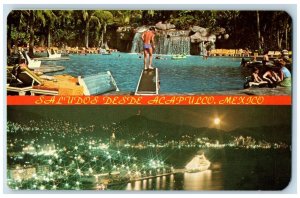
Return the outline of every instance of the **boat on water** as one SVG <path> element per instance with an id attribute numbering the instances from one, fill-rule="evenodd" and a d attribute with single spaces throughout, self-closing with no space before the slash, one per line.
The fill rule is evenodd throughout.
<path id="1" fill-rule="evenodd" d="M 197 155 L 185 166 L 186 170 L 186 172 L 192 173 L 194 172 L 198 172 L 207 170 L 210 166 L 211 162 L 208 160 L 206 158 L 204 154 L 200 154 L 202 155 Z"/>

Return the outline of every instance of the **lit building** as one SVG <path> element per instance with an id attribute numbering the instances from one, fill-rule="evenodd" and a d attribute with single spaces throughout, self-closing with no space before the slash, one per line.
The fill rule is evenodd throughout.
<path id="1" fill-rule="evenodd" d="M 24 153 L 33 154 L 37 153 L 36 152 L 36 150 L 34 146 L 30 145 L 27 146 L 22 149 Z"/>
<path id="2" fill-rule="evenodd" d="M 110 138 L 110 145 L 115 145 L 116 141 L 115 133 L 113 131 L 112 134 Z"/>
<path id="3" fill-rule="evenodd" d="M 123 147 L 126 143 L 126 140 L 124 139 L 120 139 L 122 140 L 117 141 L 117 145 L 115 146 L 119 147 Z"/>
<path id="4" fill-rule="evenodd" d="M 245 142 L 245 140 L 243 136 L 239 136 L 241 137 L 235 138 L 235 142 L 236 146 L 243 146 Z"/>
<path id="5" fill-rule="evenodd" d="M 56 151 L 55 144 L 47 144 L 42 146 L 41 146 L 39 150 L 39 154 L 46 155 L 52 155 L 56 153 Z"/>
<path id="6" fill-rule="evenodd" d="M 38 167 L 37 165 L 37 170 L 36 170 L 38 175 L 47 175 L 50 171 L 50 166 L 48 165 L 39 165 Z"/>
<path id="7" fill-rule="evenodd" d="M 33 178 L 36 173 L 36 168 L 34 167 L 24 167 L 16 166 L 15 168 L 9 169 L 8 170 L 8 178 L 14 180 L 25 180 Z"/>

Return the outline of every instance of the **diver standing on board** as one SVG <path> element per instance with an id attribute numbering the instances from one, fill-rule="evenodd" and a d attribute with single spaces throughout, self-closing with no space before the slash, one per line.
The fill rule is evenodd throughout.
<path id="1" fill-rule="evenodd" d="M 155 69 L 152 67 L 153 51 L 155 47 L 154 41 L 155 33 L 155 29 L 154 27 L 150 27 L 149 30 L 145 31 L 142 36 L 143 43 L 144 55 L 144 68 L 145 70 L 150 69 Z M 149 57 L 149 64 L 147 67 L 147 60 Z"/>

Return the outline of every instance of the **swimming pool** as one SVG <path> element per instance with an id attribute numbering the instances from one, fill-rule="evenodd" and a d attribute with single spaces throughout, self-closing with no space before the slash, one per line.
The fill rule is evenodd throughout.
<path id="1" fill-rule="evenodd" d="M 240 65 L 240 58 L 210 57 L 206 60 L 199 56 L 189 56 L 185 59 L 175 60 L 171 60 L 171 56 L 162 56 L 168 60 L 158 59 L 154 59 L 153 62 L 154 66 L 159 68 L 160 74 L 161 87 L 160 92 L 163 93 L 185 93 L 208 92 L 243 89 L 244 76 Z M 58 65 L 65 66 L 65 70 L 60 72 L 52 73 L 55 74 L 69 74 L 73 76 L 85 76 L 109 70 L 115 79 L 121 92 L 130 92 L 135 91 L 143 64 L 143 55 L 140 59 L 138 54 L 118 53 L 114 53 L 111 55 L 91 54 L 83 55 L 70 55 L 70 60 L 64 61 L 46 61 L 41 64 Z"/>

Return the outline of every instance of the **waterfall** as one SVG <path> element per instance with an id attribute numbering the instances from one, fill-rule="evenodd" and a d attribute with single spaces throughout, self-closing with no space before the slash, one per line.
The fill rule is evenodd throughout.
<path id="1" fill-rule="evenodd" d="M 167 54 L 173 54 L 171 55 L 178 54 L 184 54 L 189 55 L 190 53 L 190 38 L 188 37 L 184 37 L 180 36 L 178 37 L 171 37 L 171 41 L 169 45 L 169 53 Z"/>
<path id="2" fill-rule="evenodd" d="M 143 42 L 141 37 L 142 35 L 143 34 L 138 32 L 136 33 L 135 34 L 132 42 L 131 53 L 139 53 L 143 51 Z"/>
<path id="3" fill-rule="evenodd" d="M 180 54 L 184 54 L 189 55 L 190 53 L 190 38 L 187 36 L 176 36 L 168 37 L 164 35 L 160 35 L 156 40 L 156 45 L 157 45 L 155 53 L 160 54 L 166 54 L 171 55 Z"/>
<path id="4" fill-rule="evenodd" d="M 155 42 L 156 46 L 154 53 L 157 54 L 169 54 L 167 55 L 184 54 L 189 55 L 190 53 L 190 38 L 188 35 L 188 31 L 164 31 L 159 34 L 156 34 L 155 38 Z M 131 53 L 138 53 L 143 51 L 143 42 L 141 38 L 142 34 L 142 33 L 137 32 L 134 36 L 132 43 Z"/>
<path id="5" fill-rule="evenodd" d="M 203 56 L 204 54 L 204 49 L 205 47 L 204 42 L 200 42 L 199 45 L 200 50 L 200 54 L 199 55 Z"/>

